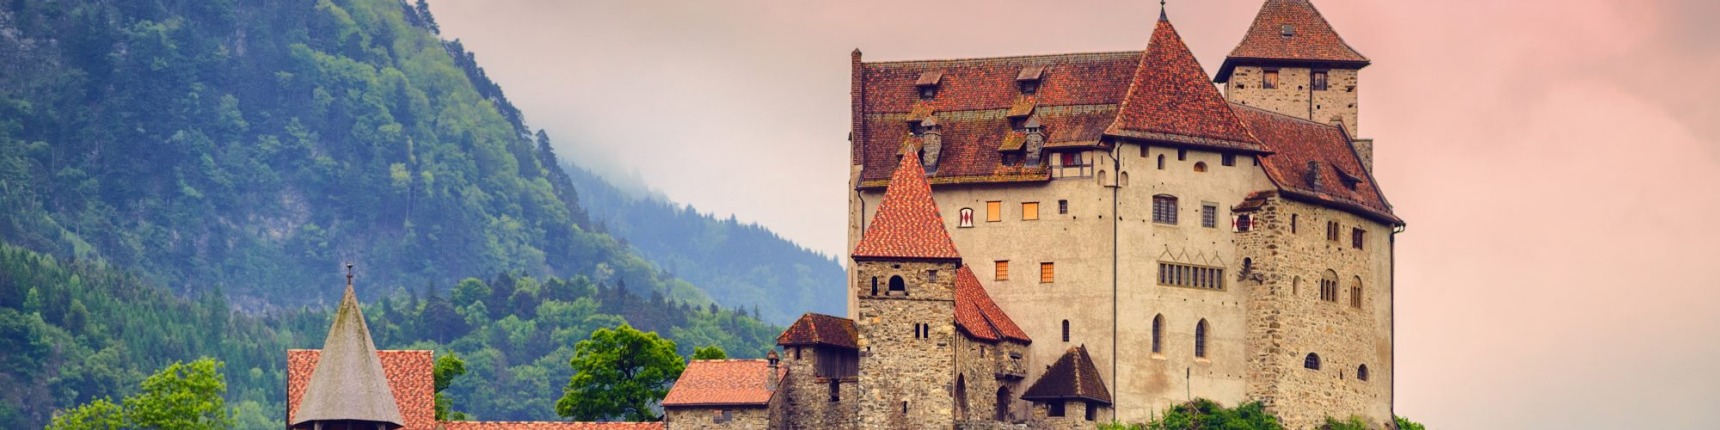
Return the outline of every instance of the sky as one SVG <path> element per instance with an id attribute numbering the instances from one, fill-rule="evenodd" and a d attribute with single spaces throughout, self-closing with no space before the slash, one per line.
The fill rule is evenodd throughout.
<path id="1" fill-rule="evenodd" d="M 1360 82 L 1361 136 L 1375 138 L 1375 175 L 1408 228 L 1397 240 L 1396 411 L 1437 429 L 1615 428 L 1714 428 L 1720 417 L 1720 229 L 1709 227 L 1705 216 L 1720 213 L 1720 25 L 1720 2 L 1709 0 L 1412 1 L 1314 0 L 1348 43 L 1372 59 Z M 716 215 L 760 223 L 805 246 L 830 255 L 845 256 L 849 53 L 858 47 L 870 61 L 1138 50 L 1146 47 L 1160 5 L 1150 1 L 880 0 L 835 2 L 778 0 L 666 1 L 437 0 L 431 6 L 446 39 L 460 38 L 536 128 L 547 129 L 563 155 L 616 181 L 643 186 Z M 1167 13 L 1210 75 L 1243 35 L 1261 0 L 1172 0 Z"/>

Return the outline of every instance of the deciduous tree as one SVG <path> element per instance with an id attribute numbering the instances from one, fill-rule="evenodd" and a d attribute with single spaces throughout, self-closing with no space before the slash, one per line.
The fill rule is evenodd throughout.
<path id="1" fill-rule="evenodd" d="M 659 337 L 656 332 L 641 332 L 624 323 L 613 329 L 604 328 L 594 331 L 589 339 L 579 342 L 570 363 L 575 373 L 564 390 L 564 395 L 556 404 L 556 411 L 559 415 L 581 421 L 616 419 L 631 421 L 656 421 L 661 419 L 650 407 L 666 395 L 670 384 L 679 377 L 685 367 L 673 341 Z"/>

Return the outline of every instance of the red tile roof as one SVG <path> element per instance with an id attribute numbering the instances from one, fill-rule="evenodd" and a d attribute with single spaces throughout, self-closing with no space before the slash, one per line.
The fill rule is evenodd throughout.
<path id="1" fill-rule="evenodd" d="M 768 387 L 769 366 L 766 360 L 696 360 L 690 362 L 661 403 L 665 407 L 716 406 L 767 406 L 774 391 Z M 786 378 L 787 366 L 778 366 L 778 382 Z"/>
<path id="2" fill-rule="evenodd" d="M 955 321 L 958 327 L 975 338 L 988 341 L 1008 340 L 1031 344 L 1031 338 L 1013 322 L 1010 318 L 991 298 L 969 267 L 964 265 L 957 271 L 955 298 Z"/>
<path id="3" fill-rule="evenodd" d="M 1211 82 L 1172 24 L 1162 18 L 1157 23 L 1147 50 L 1142 55 L 1126 97 L 1115 120 L 1104 133 L 1110 135 L 1225 149 L 1256 151 L 1260 147 L 1239 121 L 1227 102 Z"/>
<path id="4" fill-rule="evenodd" d="M 858 349 L 857 330 L 853 320 L 827 315 L 812 313 L 806 313 L 778 336 L 778 345 L 789 346 L 819 345 L 840 347 L 850 349 Z"/>
<path id="5" fill-rule="evenodd" d="M 1263 169 L 1282 191 L 1290 195 L 1360 212 L 1360 214 L 1388 224 L 1399 225 L 1403 221 L 1391 213 L 1391 209 L 1370 173 L 1364 169 L 1348 137 L 1341 127 L 1319 123 L 1243 105 L 1232 105 L 1255 136 L 1274 153 L 1261 158 Z M 1318 162 L 1317 186 L 1310 182 L 1310 162 Z M 1353 191 L 1345 183 L 1345 176 L 1355 179 L 1356 187 Z"/>
<path id="6" fill-rule="evenodd" d="M 1028 401 L 1043 400 L 1059 400 L 1074 399 L 1095 401 L 1110 404 L 1112 399 L 1100 374 L 1084 346 L 1071 348 L 1052 365 L 1047 370 L 1037 381 L 1024 392 L 1021 398 Z"/>
<path id="7" fill-rule="evenodd" d="M 433 363 L 431 350 L 382 350 L 376 352 L 404 423 L 403 430 L 435 430 Z M 296 349 L 288 351 L 287 407 L 288 421 L 292 420 L 298 410 L 300 403 L 321 355 L 321 350 L 308 350 Z"/>
<path id="8" fill-rule="evenodd" d="M 877 258 L 926 259 L 960 259 L 959 255 L 944 226 L 944 222 L 933 199 L 916 150 L 903 155 L 889 186 L 862 238 L 851 255 L 854 259 Z"/>
<path id="9" fill-rule="evenodd" d="M 1215 80 L 1219 82 L 1226 82 L 1236 66 L 1247 63 L 1305 63 L 1328 64 L 1357 68 L 1368 66 L 1369 60 L 1346 43 L 1308 0 L 1267 0 L 1243 39 L 1224 61 Z M 1286 24 L 1290 27 L 1291 37 L 1283 36 Z"/>
<path id="10" fill-rule="evenodd" d="M 474 421 L 450 421 L 442 423 L 442 429 L 447 430 L 661 430 L 665 429 L 665 424 L 661 422 L 506 422 L 494 421 L 490 422 Z"/>

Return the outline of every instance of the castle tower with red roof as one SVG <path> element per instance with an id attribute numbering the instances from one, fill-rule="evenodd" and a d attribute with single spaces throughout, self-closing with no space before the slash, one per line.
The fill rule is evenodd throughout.
<path id="1" fill-rule="evenodd" d="M 850 244 L 854 245 L 849 316 L 861 331 L 859 392 L 868 410 L 905 414 L 901 395 L 955 397 L 953 410 L 938 398 L 936 415 L 1081 429 L 1102 421 L 1143 422 L 1193 395 L 1232 405 L 1261 400 L 1291 428 L 1315 427 L 1326 417 L 1358 416 L 1382 426 L 1392 418 L 1394 237 L 1403 227 L 1371 172 L 1371 142 L 1356 138 L 1355 73 L 1368 64 L 1306 0 L 1263 0 L 1265 6 L 1214 77 L 1206 72 L 1168 17 L 1142 21 L 1145 50 L 984 58 L 866 62 L 857 50 L 852 55 Z M 949 270 L 955 270 L 955 378 L 921 368 L 944 357 L 944 320 L 928 321 L 932 338 L 923 338 L 919 319 L 943 314 Z M 867 375 L 873 368 L 938 376 L 916 383 L 938 387 L 933 392 L 873 390 Z M 980 302 L 1008 314 L 1009 325 L 990 325 Z M 1015 380 L 1007 358 L 1018 355 L 1027 364 Z M 1257 88 L 1267 70 L 1277 70 L 1273 89 Z M 994 378 L 976 378 L 984 353 Z M 861 428 L 891 428 L 891 422 L 863 421 Z M 985 293 L 985 300 L 964 302 L 963 292 Z M 1011 325 L 1032 343 L 1004 336 Z"/>
<path id="2" fill-rule="evenodd" d="M 962 261 L 944 226 L 943 220 L 926 181 L 917 144 L 903 147 L 890 185 L 880 200 L 876 212 L 851 255 L 853 271 L 861 281 L 854 288 L 858 312 L 854 319 L 858 337 L 857 344 L 862 362 L 858 374 L 860 428 L 904 428 L 950 422 L 955 412 L 950 390 L 956 379 L 950 364 L 954 362 L 956 273 Z"/>

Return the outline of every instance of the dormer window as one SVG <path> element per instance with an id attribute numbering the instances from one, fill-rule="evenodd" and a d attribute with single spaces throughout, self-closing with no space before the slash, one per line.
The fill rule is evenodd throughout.
<path id="1" fill-rule="evenodd" d="M 1018 73 L 1017 80 L 1018 86 L 1023 95 L 1031 95 L 1036 94 L 1042 80 L 1045 70 L 1045 66 L 1028 66 L 1021 69 Z"/>
<path id="2" fill-rule="evenodd" d="M 944 71 L 930 71 L 923 72 L 917 80 L 915 85 L 919 95 L 922 100 L 930 100 L 936 97 Z"/>
<path id="3" fill-rule="evenodd" d="M 1295 26 L 1291 24 L 1285 24 L 1281 26 L 1281 36 L 1286 38 L 1293 37 L 1295 33 Z"/>

